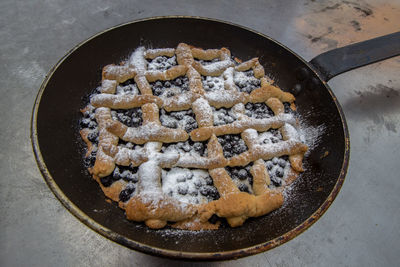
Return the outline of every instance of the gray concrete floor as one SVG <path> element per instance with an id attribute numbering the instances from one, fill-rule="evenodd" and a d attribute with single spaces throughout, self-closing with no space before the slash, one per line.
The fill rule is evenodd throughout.
<path id="1" fill-rule="evenodd" d="M 119 1 L 115 3 L 99 0 L 88 1 L 36 0 L 1 0 L 0 5 L 0 88 L 1 92 L 0 147 L 0 266 L 121 266 L 130 265 L 153 266 L 196 266 L 201 264 L 178 262 L 146 255 L 127 249 L 104 238 L 82 224 L 61 205 L 46 185 L 36 165 L 29 138 L 31 112 L 36 94 L 47 72 L 69 49 L 97 32 L 120 23 L 145 17 L 174 14 L 203 16 L 230 21 L 255 29 L 280 41 L 308 60 L 321 52 L 340 46 L 400 30 L 400 3 L 396 0 L 387 1 L 371 0 L 353 2 L 333 0 L 329 1 L 286 0 L 276 1 L 202 1 Z M 267 252 L 234 261 L 203 264 L 207 266 L 392 266 L 399 265 L 400 241 L 400 196 L 399 164 L 400 96 L 400 58 L 397 57 L 340 75 L 329 82 L 342 105 L 349 124 L 351 139 L 351 157 L 349 171 L 341 192 L 327 213 L 307 231 L 288 243 Z"/>

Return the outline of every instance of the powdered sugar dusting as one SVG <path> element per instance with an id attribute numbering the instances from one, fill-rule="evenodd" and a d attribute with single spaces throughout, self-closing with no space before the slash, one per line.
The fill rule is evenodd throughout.
<path id="1" fill-rule="evenodd" d="M 209 76 L 203 76 L 203 87 L 205 91 L 209 91 L 224 90 L 224 79 L 222 75 L 220 76 L 215 77 Z"/>
<path id="2" fill-rule="evenodd" d="M 306 153 L 307 156 L 313 149 L 319 145 L 321 141 L 321 137 L 322 137 L 326 130 L 326 126 L 324 124 L 316 126 L 312 126 L 301 123 L 298 132 L 300 140 L 307 145 L 309 149 Z"/>
<path id="3" fill-rule="evenodd" d="M 185 168 L 181 168 L 175 167 L 168 171 L 163 170 L 162 175 L 162 189 L 164 193 L 180 201 L 185 203 L 196 204 L 200 204 L 209 202 L 210 200 L 199 191 L 203 186 L 207 184 L 206 179 L 211 179 L 207 170 L 193 170 Z"/>
<path id="4" fill-rule="evenodd" d="M 147 66 L 147 62 L 145 58 L 144 59 L 144 54 L 145 48 L 143 47 L 139 47 L 134 51 L 129 60 L 129 65 L 135 67 L 137 71 L 142 72 L 144 72 L 145 71 Z"/>
<path id="5" fill-rule="evenodd" d="M 177 64 L 175 56 L 169 58 L 164 56 L 159 56 L 152 60 L 148 65 L 147 71 L 148 70 L 156 70 L 163 71 L 168 69 Z"/>

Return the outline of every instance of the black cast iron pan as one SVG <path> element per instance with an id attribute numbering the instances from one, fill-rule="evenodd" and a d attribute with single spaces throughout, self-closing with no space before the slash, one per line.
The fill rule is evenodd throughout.
<path id="1" fill-rule="evenodd" d="M 330 78 L 344 71 L 395 55 L 399 52 L 399 33 L 365 43 L 332 51 L 317 57 L 308 63 L 287 48 L 266 36 L 236 25 L 215 20 L 193 17 L 158 17 L 128 23 L 105 31 L 80 44 L 68 53 L 50 72 L 43 83 L 37 97 L 32 116 L 32 142 L 38 165 L 48 185 L 66 208 L 84 223 L 99 233 L 120 244 L 150 254 L 175 258 L 206 260 L 217 260 L 241 257 L 265 251 L 290 240 L 305 230 L 323 214 L 335 198 L 343 183 L 349 161 L 349 135 L 344 116 L 340 106 L 326 82 Z M 86 171 L 82 163 L 82 143 L 78 134 L 79 109 L 85 105 L 85 97 L 100 83 L 102 66 L 112 63 L 117 63 L 128 56 L 139 45 L 150 47 L 176 47 L 181 41 L 202 48 L 213 48 L 228 47 L 234 56 L 244 60 L 257 56 L 267 72 L 271 74 L 282 89 L 295 93 L 298 111 L 308 125 L 315 126 L 324 125 L 325 131 L 319 143 L 305 160 L 306 170 L 295 183 L 284 206 L 268 215 L 248 220 L 243 226 L 236 228 L 223 228 L 216 231 L 186 232 L 172 229 L 150 230 L 142 224 L 126 220 L 123 211 L 113 204 L 107 203 L 99 187 Z"/>

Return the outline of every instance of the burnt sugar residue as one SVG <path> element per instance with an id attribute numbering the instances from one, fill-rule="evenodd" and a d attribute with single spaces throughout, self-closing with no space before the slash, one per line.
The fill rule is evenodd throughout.
<path id="1" fill-rule="evenodd" d="M 295 19 L 295 29 L 310 42 L 310 47 L 314 50 L 316 54 L 329 50 L 369 39 L 398 31 L 400 23 L 400 2 L 396 3 L 388 3 L 378 4 L 371 1 L 334 1 L 337 2 L 329 5 L 322 1 L 307 2 L 307 8 L 310 12 Z"/>
<path id="2" fill-rule="evenodd" d="M 377 84 L 377 85 L 369 87 L 362 91 L 358 90 L 354 91 L 355 95 L 346 101 L 343 106 L 347 116 L 350 120 L 361 121 L 369 120 L 375 126 L 383 127 L 388 131 L 397 133 L 397 129 L 396 125 L 398 125 L 398 118 L 397 114 L 400 114 L 400 88 L 391 87 L 381 84 Z"/>
<path id="3" fill-rule="evenodd" d="M 350 22 L 350 23 L 353 27 L 355 30 L 356 31 L 360 31 L 361 29 L 360 23 L 358 21 L 354 20 L 353 20 L 351 21 Z"/>

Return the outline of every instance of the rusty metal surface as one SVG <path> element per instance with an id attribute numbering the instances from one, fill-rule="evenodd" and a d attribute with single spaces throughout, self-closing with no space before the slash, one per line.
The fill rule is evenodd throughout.
<path id="1" fill-rule="evenodd" d="M 275 38 L 307 59 L 336 46 L 362 40 L 334 39 L 341 33 L 347 36 L 372 38 L 400 25 L 393 21 L 389 11 L 398 12 L 398 2 L 386 0 L 384 5 L 377 1 L 359 1 L 357 5 L 344 1 L 282 1 L 274 3 L 255 1 L 241 8 L 242 1 L 196 2 L 177 1 L 169 4 L 149 1 L 139 2 L 106 3 L 102 0 L 83 3 L 76 1 L 1 1 L 0 6 L 0 52 L 0 87 L 2 91 L 0 106 L 2 110 L 0 168 L 2 172 L 0 180 L 0 208 L 2 215 L 0 222 L 0 265 L 5 266 L 53 266 L 100 265 L 123 266 L 131 265 L 154 266 L 198 265 L 153 257 L 127 249 L 102 237 L 82 224 L 63 207 L 47 187 L 36 165 L 29 139 L 31 109 L 42 80 L 51 67 L 72 47 L 95 33 L 117 24 L 130 20 L 157 15 L 181 14 L 194 15 L 223 19 L 249 27 Z M 399 243 L 398 208 L 400 201 L 397 193 L 400 188 L 398 181 L 397 157 L 400 146 L 398 141 L 400 94 L 398 72 L 400 61 L 399 57 L 346 73 L 332 79 L 329 83 L 342 105 L 349 124 L 352 147 L 349 172 L 340 194 L 326 214 L 305 233 L 285 244 L 267 252 L 235 261 L 212 263 L 207 265 L 230 266 L 252 265 L 257 266 L 347 266 L 396 265 Z M 363 28 L 363 25 L 379 19 L 386 4 L 387 21 L 382 17 L 382 29 Z M 340 22 L 329 20 L 339 12 L 351 17 Z M 319 12 L 325 13 L 317 29 L 314 14 Z M 347 22 L 354 30 L 347 28 Z"/>

